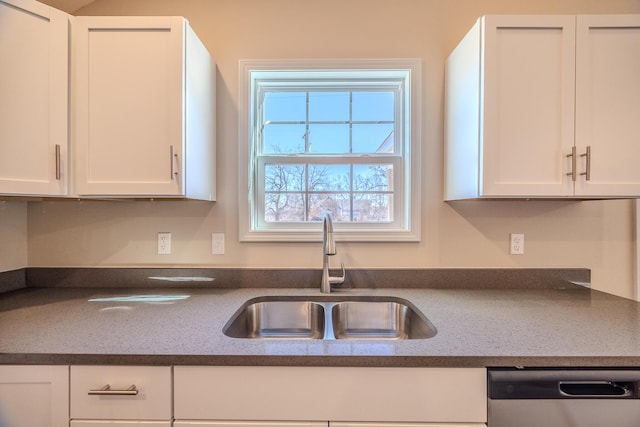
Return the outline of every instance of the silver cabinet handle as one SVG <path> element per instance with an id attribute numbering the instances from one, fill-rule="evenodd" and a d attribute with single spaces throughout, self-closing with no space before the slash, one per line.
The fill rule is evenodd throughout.
<path id="1" fill-rule="evenodd" d="M 178 156 L 173 145 L 172 144 L 170 148 L 171 164 L 171 180 L 173 180 L 177 177 L 178 173 L 176 169 L 176 165 L 178 158 Z"/>
<path id="2" fill-rule="evenodd" d="M 584 175 L 587 181 L 590 181 L 591 177 L 591 146 L 587 146 L 586 148 L 586 152 L 582 154 L 581 153 L 581 157 L 586 157 L 586 171 L 581 173 L 580 174 L 580 175 Z"/>
<path id="3" fill-rule="evenodd" d="M 55 144 L 55 179 L 60 181 L 61 177 L 61 154 L 60 152 L 61 148 L 59 144 Z"/>
<path id="4" fill-rule="evenodd" d="M 89 390 L 88 395 L 114 395 L 133 396 L 138 394 L 138 390 L 137 390 L 135 385 L 131 385 L 128 389 L 124 390 L 112 390 L 109 383 L 100 389 L 94 390 Z"/>
<path id="5" fill-rule="evenodd" d="M 567 173 L 566 175 L 571 177 L 574 182 L 577 180 L 577 174 L 576 170 L 577 168 L 577 157 L 576 146 L 572 147 L 572 153 L 565 156 L 567 157 L 571 157 L 572 158 L 571 163 L 571 172 Z"/>

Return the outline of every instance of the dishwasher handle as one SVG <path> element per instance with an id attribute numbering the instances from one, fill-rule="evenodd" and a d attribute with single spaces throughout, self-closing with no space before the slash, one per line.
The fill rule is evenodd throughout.
<path id="1" fill-rule="evenodd" d="M 622 398 L 632 396 L 633 383 L 607 381 L 561 381 L 558 383 L 560 395 L 572 398 L 583 398 L 587 397 L 592 398 L 615 398 L 617 397 Z"/>
<path id="2" fill-rule="evenodd" d="M 612 400 L 625 399 L 640 399 L 640 369 L 581 369 L 491 368 L 488 371 L 488 397 L 493 400 L 514 399 L 565 399 L 569 400 L 588 399 L 608 399 Z"/>

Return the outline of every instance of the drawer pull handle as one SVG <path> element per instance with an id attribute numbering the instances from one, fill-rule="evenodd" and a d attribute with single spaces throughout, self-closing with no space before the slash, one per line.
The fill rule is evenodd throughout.
<path id="1" fill-rule="evenodd" d="M 131 385 L 128 389 L 124 390 L 112 390 L 109 383 L 100 389 L 96 390 L 89 390 L 88 395 L 118 395 L 133 396 L 138 394 L 138 390 L 137 390 L 135 385 Z"/>

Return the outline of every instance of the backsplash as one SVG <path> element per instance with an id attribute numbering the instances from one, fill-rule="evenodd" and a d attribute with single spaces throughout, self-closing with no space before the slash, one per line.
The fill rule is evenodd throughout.
<path id="1" fill-rule="evenodd" d="M 0 293 L 8 292 L 26 287 L 26 269 L 17 269 L 19 270 L 14 270 L 0 273 Z"/>
<path id="2" fill-rule="evenodd" d="M 231 288 L 318 288 L 321 280 L 321 270 L 309 269 L 249 269 L 227 268 L 26 268 L 0 274 L 0 293 L 27 287 L 75 287 L 142 288 L 175 287 Z M 487 269 L 359 269 L 347 270 L 344 288 L 511 288 L 564 288 L 576 286 L 590 286 L 591 270 L 582 268 L 564 269 L 544 269 L 540 268 L 508 269 L 495 268 Z"/>

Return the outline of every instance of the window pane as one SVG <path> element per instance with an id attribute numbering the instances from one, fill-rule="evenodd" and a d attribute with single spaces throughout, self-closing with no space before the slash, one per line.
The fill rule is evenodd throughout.
<path id="1" fill-rule="evenodd" d="M 349 105 L 350 101 L 349 92 L 309 92 L 309 121 L 313 122 L 322 121 L 349 121 Z"/>
<path id="2" fill-rule="evenodd" d="M 394 124 L 353 124 L 353 153 L 394 153 Z"/>
<path id="3" fill-rule="evenodd" d="M 270 192 L 280 192 L 305 191 L 305 184 L 306 178 L 305 169 L 305 165 L 300 165 L 296 164 L 292 165 L 273 164 L 265 165 L 265 191 Z"/>
<path id="4" fill-rule="evenodd" d="M 331 214 L 333 221 L 342 222 L 351 221 L 351 216 L 350 207 L 351 203 L 349 193 L 326 193 L 321 194 L 309 194 L 309 217 L 310 221 L 322 221 L 326 211 Z"/>
<path id="5" fill-rule="evenodd" d="M 354 191 L 393 191 L 393 164 L 376 164 L 374 165 L 354 165 L 353 169 L 354 179 Z"/>
<path id="6" fill-rule="evenodd" d="M 309 126 L 310 153 L 329 154 L 334 154 L 349 153 L 349 124 L 320 124 L 312 125 Z"/>
<path id="7" fill-rule="evenodd" d="M 309 191 L 349 191 L 351 186 L 350 181 L 350 165 L 315 165 L 311 164 L 309 167 Z"/>
<path id="8" fill-rule="evenodd" d="M 265 193 L 265 221 L 270 222 L 300 222 L 305 221 L 305 202 L 303 194 L 295 193 Z"/>
<path id="9" fill-rule="evenodd" d="M 306 126 L 303 124 L 267 124 L 264 128 L 264 138 L 263 153 L 267 154 L 290 153 L 304 153 L 306 141 L 305 138 Z"/>
<path id="10" fill-rule="evenodd" d="M 394 121 L 395 113 L 394 109 L 395 99 L 395 93 L 390 91 L 388 92 L 353 92 L 353 115 L 352 119 L 355 121 Z"/>
<path id="11" fill-rule="evenodd" d="M 293 121 L 302 122 L 306 121 L 306 92 L 266 92 L 264 95 L 264 121 L 283 122 L 289 122 Z"/>
<path id="12" fill-rule="evenodd" d="M 354 205 L 353 218 L 353 222 L 367 222 L 371 223 L 388 222 L 393 221 L 393 195 L 389 194 L 373 194 L 366 193 L 362 194 L 354 194 L 354 198 L 353 205 Z"/>

